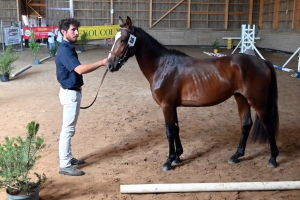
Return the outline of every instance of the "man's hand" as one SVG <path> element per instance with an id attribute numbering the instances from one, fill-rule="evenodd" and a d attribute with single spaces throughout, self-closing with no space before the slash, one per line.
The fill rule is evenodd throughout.
<path id="1" fill-rule="evenodd" d="M 100 66 L 105 66 L 108 60 L 108 58 L 106 58 L 102 60 L 102 65 Z"/>

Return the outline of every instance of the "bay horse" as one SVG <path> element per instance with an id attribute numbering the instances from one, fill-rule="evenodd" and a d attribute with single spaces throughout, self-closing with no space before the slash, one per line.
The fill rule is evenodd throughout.
<path id="1" fill-rule="evenodd" d="M 271 62 L 263 60 L 255 56 L 243 54 L 236 54 L 229 56 L 201 59 L 191 57 L 182 52 L 175 50 L 170 50 L 165 47 L 141 28 L 133 26 L 130 17 L 127 17 L 125 24 L 120 16 L 120 28 L 115 37 L 115 41 L 109 54 L 106 67 L 111 72 L 118 71 L 127 60 L 134 55 L 143 74 L 149 82 L 153 98 L 157 104 L 161 107 L 165 121 L 166 132 L 169 148 L 169 154 L 167 159 L 163 166 L 163 171 L 167 171 L 172 169 L 172 164 L 178 164 L 182 162 L 180 156 L 183 152 L 183 148 L 180 140 L 177 107 L 181 106 L 186 107 L 195 107 L 212 106 L 221 103 L 233 96 L 237 102 L 239 115 L 241 123 L 241 135 L 237 151 L 227 160 L 231 164 L 239 162 L 239 157 L 244 156 L 245 152 L 246 144 L 251 128 L 253 124 L 250 111 L 251 106 L 256 113 L 254 125 L 252 129 L 253 140 L 263 143 L 269 142 L 271 151 L 271 155 L 267 167 L 278 167 L 276 159 L 279 153 L 276 143 L 276 136 L 278 132 L 279 121 L 278 108 L 277 102 L 278 98 L 276 74 L 273 66 Z"/>

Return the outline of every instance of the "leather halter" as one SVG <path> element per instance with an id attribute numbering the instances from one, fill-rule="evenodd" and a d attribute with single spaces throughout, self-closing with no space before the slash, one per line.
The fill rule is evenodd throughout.
<path id="1" fill-rule="evenodd" d="M 124 64 L 125 64 L 127 56 L 128 50 L 130 48 L 134 47 L 134 44 L 133 46 L 128 43 L 127 44 L 121 55 L 117 65 L 118 65 L 120 69 Z M 120 28 L 120 30 L 125 30 L 129 32 L 131 36 L 132 34 L 135 37 L 133 34 L 133 31 L 132 31 L 127 28 Z M 108 52 L 115 55 L 118 55 L 115 52 L 111 51 Z"/>

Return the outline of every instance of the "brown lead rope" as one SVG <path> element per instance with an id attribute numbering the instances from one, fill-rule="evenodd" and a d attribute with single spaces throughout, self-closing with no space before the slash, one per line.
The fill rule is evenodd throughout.
<path id="1" fill-rule="evenodd" d="M 101 87 L 102 84 L 107 73 L 108 69 L 107 68 L 103 76 L 99 87 L 96 95 L 95 98 L 92 103 L 88 106 L 84 107 L 80 107 L 80 109 L 86 109 L 92 106 L 96 100 L 97 98 L 97 96 Z"/>

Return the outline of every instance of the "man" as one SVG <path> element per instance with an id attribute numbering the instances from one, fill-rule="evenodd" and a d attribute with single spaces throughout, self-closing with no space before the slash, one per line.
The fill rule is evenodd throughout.
<path id="1" fill-rule="evenodd" d="M 54 45 L 55 39 L 55 35 L 53 31 L 53 30 L 52 28 L 48 34 L 48 47 L 50 51 L 51 49 Z"/>
<path id="2" fill-rule="evenodd" d="M 80 165 L 85 163 L 84 160 L 79 160 L 73 157 L 71 150 L 71 138 L 75 133 L 75 128 L 80 110 L 81 96 L 81 88 L 83 84 L 83 79 L 82 75 L 93 71 L 106 64 L 108 58 L 89 64 L 81 64 L 78 59 L 78 56 L 73 45 L 77 41 L 78 33 L 78 29 L 80 26 L 80 22 L 73 18 L 69 18 L 63 19 L 59 22 L 59 31 L 63 34 L 63 39 L 58 49 L 57 55 L 55 60 L 56 64 L 56 69 L 57 79 L 61 87 L 59 94 L 60 101 L 63 106 L 63 116 L 62 129 L 60 134 L 59 147 L 59 154 L 60 166 L 59 173 L 72 176 L 80 176 L 85 174 L 82 170 L 75 168 L 74 165 Z"/>
<path id="3" fill-rule="evenodd" d="M 63 38 L 61 33 L 58 29 L 57 34 L 57 41 L 59 44 L 60 46 L 60 42 L 61 43 Z"/>

